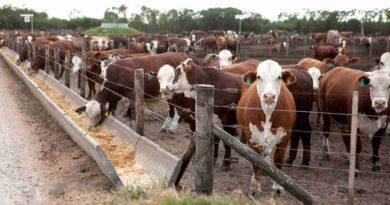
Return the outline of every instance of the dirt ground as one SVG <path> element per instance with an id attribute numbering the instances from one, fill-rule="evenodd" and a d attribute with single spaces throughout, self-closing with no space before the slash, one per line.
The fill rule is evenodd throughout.
<path id="1" fill-rule="evenodd" d="M 94 204 L 106 195 L 112 188 L 110 181 L 101 173 L 95 162 L 74 143 L 65 132 L 48 114 L 23 83 L 12 72 L 2 60 L 0 60 L 0 103 L 0 148 L 0 204 Z"/>

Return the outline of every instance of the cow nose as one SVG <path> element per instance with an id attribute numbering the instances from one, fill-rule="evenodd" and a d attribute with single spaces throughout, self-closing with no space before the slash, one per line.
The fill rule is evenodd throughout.
<path id="1" fill-rule="evenodd" d="M 162 89 L 161 87 L 160 92 L 163 93 L 167 92 L 167 88 L 165 87 L 163 88 Z"/>
<path id="2" fill-rule="evenodd" d="M 379 100 L 375 101 L 375 106 L 382 107 L 384 107 L 386 104 L 387 103 L 383 100 Z"/>
<path id="3" fill-rule="evenodd" d="M 263 95 L 264 99 L 267 100 L 275 100 L 276 96 L 276 95 L 271 93 L 267 93 Z"/>

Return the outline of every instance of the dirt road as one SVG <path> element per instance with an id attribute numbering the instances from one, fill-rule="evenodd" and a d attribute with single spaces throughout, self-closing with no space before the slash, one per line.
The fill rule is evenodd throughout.
<path id="1" fill-rule="evenodd" d="M 0 204 L 78 204 L 93 203 L 105 196 L 112 187 L 110 182 L 99 170 L 95 162 L 74 143 L 65 132 L 47 113 L 26 87 L 0 58 Z"/>

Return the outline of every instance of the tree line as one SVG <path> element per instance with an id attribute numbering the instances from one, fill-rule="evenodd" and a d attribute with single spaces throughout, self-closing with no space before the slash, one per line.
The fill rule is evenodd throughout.
<path id="1" fill-rule="evenodd" d="M 102 18 L 100 19 L 86 17 L 70 16 L 69 20 L 54 18 L 49 18 L 45 12 L 37 12 L 30 9 L 13 7 L 8 4 L 0 8 L 0 29 L 28 29 L 29 25 L 25 23 L 20 15 L 22 13 L 34 13 L 34 27 L 42 30 L 55 29 L 74 29 L 79 26 L 85 29 L 99 26 L 101 22 L 112 22 L 127 23 L 132 27 L 146 33 L 155 33 L 161 31 L 166 31 L 170 33 L 179 33 L 182 31 L 190 31 L 195 29 L 208 30 L 238 30 L 240 18 L 241 18 L 241 30 L 244 32 L 265 33 L 272 29 L 279 29 L 294 33 L 306 34 L 312 32 L 325 32 L 331 29 L 336 29 L 342 31 L 352 31 L 355 33 L 361 33 L 363 27 L 363 32 L 367 35 L 390 35 L 390 9 L 360 10 L 355 9 L 347 11 L 329 11 L 323 10 L 315 11 L 305 10 L 299 13 L 279 13 L 277 21 L 271 21 L 258 13 L 249 12 L 245 12 L 236 8 L 210 8 L 205 10 L 197 11 L 186 9 L 178 10 L 174 9 L 164 12 L 144 6 L 141 7 L 141 12 L 127 15 L 127 5 L 122 5 L 106 9 Z"/>

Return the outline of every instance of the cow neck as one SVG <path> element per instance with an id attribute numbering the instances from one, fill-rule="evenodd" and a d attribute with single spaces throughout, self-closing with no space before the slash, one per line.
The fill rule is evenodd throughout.
<path id="1" fill-rule="evenodd" d="M 192 79 L 188 79 L 190 84 L 192 85 L 197 84 L 205 84 L 214 85 L 214 80 L 217 74 L 216 69 L 208 67 L 202 67 L 198 65 L 194 64 L 192 64 L 193 69 L 197 70 L 196 71 L 196 75 L 195 80 L 194 78 L 192 83 L 191 80 Z"/>

